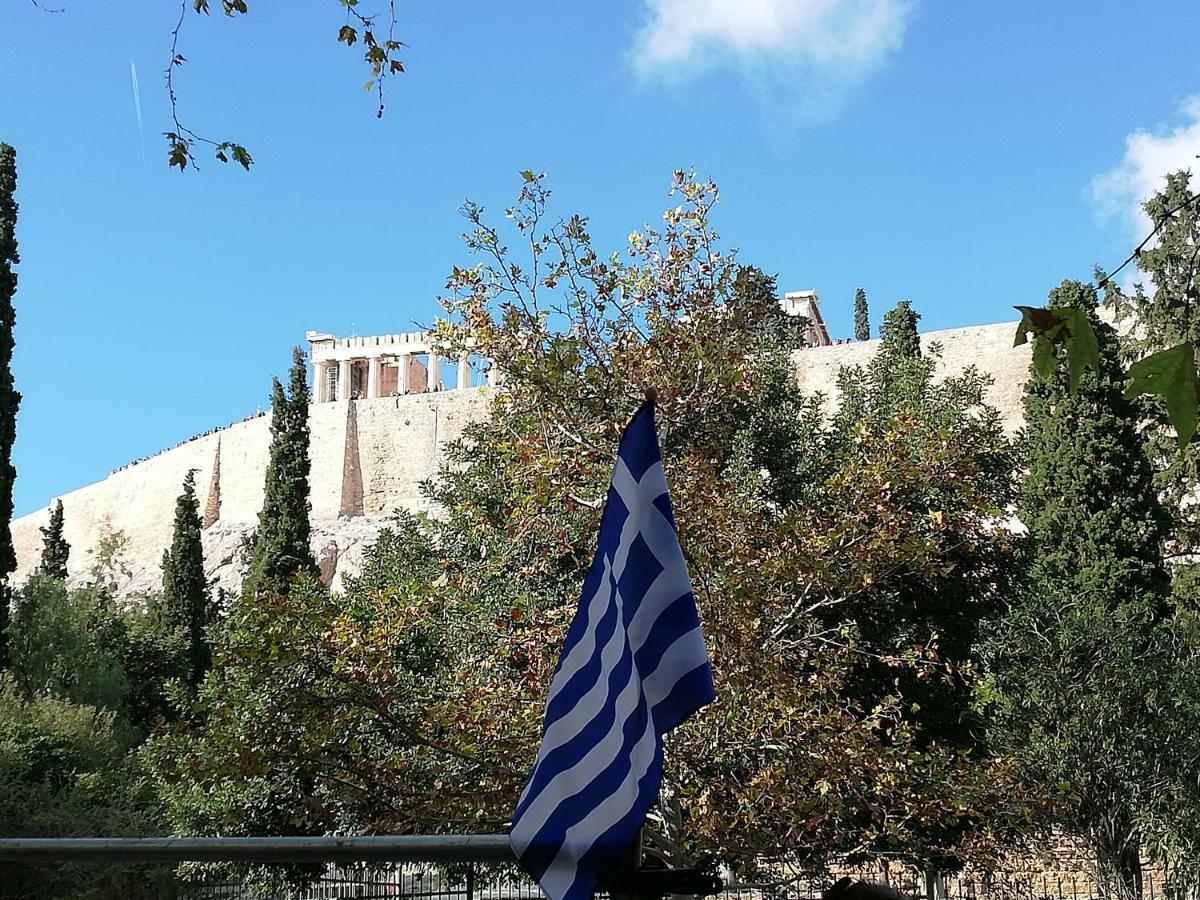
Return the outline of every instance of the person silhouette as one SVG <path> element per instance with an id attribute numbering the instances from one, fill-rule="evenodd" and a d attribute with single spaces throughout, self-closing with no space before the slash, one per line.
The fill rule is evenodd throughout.
<path id="1" fill-rule="evenodd" d="M 849 877 L 843 877 L 822 893 L 823 900 L 911 900 L 906 895 L 886 885 L 855 880 Z"/>

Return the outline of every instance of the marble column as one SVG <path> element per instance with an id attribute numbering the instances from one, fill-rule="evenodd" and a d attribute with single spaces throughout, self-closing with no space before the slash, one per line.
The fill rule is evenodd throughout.
<path id="1" fill-rule="evenodd" d="M 488 366 L 487 375 L 487 383 L 490 388 L 494 388 L 498 386 L 500 382 L 500 372 L 497 364 L 495 360 L 489 359 L 487 362 Z"/>
<path id="2" fill-rule="evenodd" d="M 397 384 L 397 393 L 400 395 L 405 395 L 409 392 L 410 388 L 409 370 L 411 362 L 411 355 L 403 352 L 399 357 Z"/>
<path id="3" fill-rule="evenodd" d="M 336 400 L 348 400 L 352 398 L 352 362 L 348 359 L 339 360 L 339 369 Z"/>
<path id="4" fill-rule="evenodd" d="M 441 386 L 440 355 L 431 350 L 428 354 L 427 386 L 430 391 L 438 390 Z"/>
<path id="5" fill-rule="evenodd" d="M 371 356 L 368 362 L 368 374 L 367 397 L 372 399 L 379 397 L 380 393 L 381 357 L 377 356 Z"/>
<path id="6" fill-rule="evenodd" d="M 470 387 L 471 373 L 469 355 L 466 353 L 460 353 L 458 360 L 457 379 L 457 389 L 464 389 Z"/>
<path id="7" fill-rule="evenodd" d="M 327 400 L 326 396 L 328 384 L 328 379 L 324 362 L 313 362 L 313 382 L 312 393 L 315 403 L 321 403 Z"/>

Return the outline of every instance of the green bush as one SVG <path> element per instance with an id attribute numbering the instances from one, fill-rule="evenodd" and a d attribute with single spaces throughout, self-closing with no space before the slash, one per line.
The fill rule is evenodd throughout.
<path id="1" fill-rule="evenodd" d="M 143 836 L 163 832 L 154 793 L 128 753 L 127 738 L 112 712 L 45 695 L 27 700 L 7 676 L 0 684 L 0 837 Z M 128 900 L 174 896 L 172 870 L 148 865 L 45 863 L 36 865 L 8 864 L 0 884 L 0 898 L 72 898 L 78 900 L 118 897 Z"/>
<path id="2" fill-rule="evenodd" d="M 39 696 L 49 696 L 118 713 L 129 691 L 129 684 L 120 657 L 124 629 L 94 591 L 69 592 L 60 579 L 39 576 L 32 579 L 19 594 L 10 629 L 11 670 L 18 688 L 26 700 Z"/>

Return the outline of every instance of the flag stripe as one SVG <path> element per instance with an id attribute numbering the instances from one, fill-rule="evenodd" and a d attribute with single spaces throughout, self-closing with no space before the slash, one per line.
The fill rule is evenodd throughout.
<path id="1" fill-rule="evenodd" d="M 638 703 L 642 701 L 631 667 L 613 706 L 614 718 L 606 733 L 587 750 L 579 761 L 567 768 L 560 768 L 556 771 L 549 765 L 541 767 L 543 772 L 554 771 L 552 775 L 521 814 L 512 831 L 514 842 L 529 840 L 560 807 L 561 801 L 576 794 L 588 786 L 618 755 L 623 743 L 621 732 Z M 632 659 L 626 653 L 621 662 Z"/>

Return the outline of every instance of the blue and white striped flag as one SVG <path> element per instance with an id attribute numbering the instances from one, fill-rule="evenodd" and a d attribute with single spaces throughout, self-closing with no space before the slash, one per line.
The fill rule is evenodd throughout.
<path id="1" fill-rule="evenodd" d="M 662 735 L 715 698 L 712 676 L 685 561 L 679 545 L 657 439 L 653 404 L 647 401 L 631 420 L 622 438 L 600 528 L 597 553 L 585 581 L 579 608 L 567 635 L 547 700 L 542 745 L 513 818 L 510 840 L 516 859 L 535 877 L 550 900 L 584 900 L 592 895 L 598 875 L 629 859 L 635 837 L 659 791 L 663 758 Z"/>

